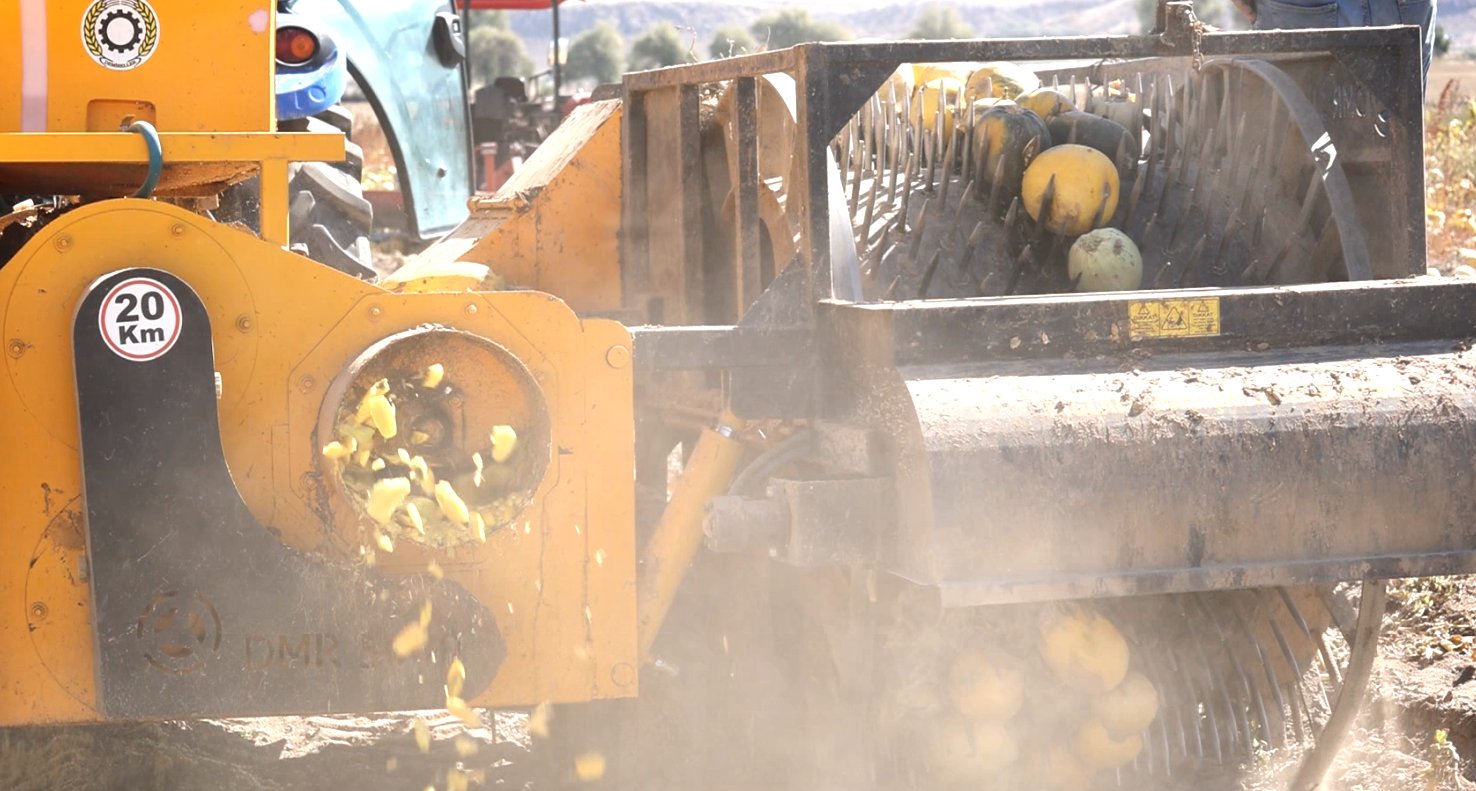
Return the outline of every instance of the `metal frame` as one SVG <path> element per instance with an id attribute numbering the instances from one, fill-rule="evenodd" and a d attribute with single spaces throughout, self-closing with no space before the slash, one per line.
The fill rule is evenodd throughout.
<path id="1" fill-rule="evenodd" d="M 630 74 L 624 78 L 625 104 L 623 164 L 627 179 L 624 264 L 627 294 L 640 295 L 666 275 L 653 269 L 652 254 L 645 231 L 647 189 L 653 185 L 647 165 L 671 152 L 652 151 L 653 130 L 677 130 L 678 148 L 673 180 L 654 186 L 681 190 L 687 208 L 698 204 L 700 153 L 696 145 L 699 85 L 735 80 L 740 104 L 747 107 L 758 76 L 783 71 L 797 83 L 796 165 L 791 193 L 804 196 L 800 208 L 806 303 L 846 294 L 841 272 L 832 271 L 827 243 L 829 229 L 826 149 L 840 129 L 900 64 L 910 62 L 1084 60 L 1282 56 L 1317 53 L 1342 65 L 1368 94 L 1386 101 L 1392 182 L 1389 191 L 1406 199 L 1393 207 L 1391 227 L 1405 226 L 1409 232 L 1389 253 L 1398 261 L 1424 261 L 1421 50 L 1417 28 L 1404 27 L 1196 34 L 1190 15 L 1171 15 L 1165 32 L 1153 35 L 927 42 L 807 44 L 779 51 Z M 756 180 L 747 176 L 754 146 L 747 136 L 758 131 L 744 123 L 739 144 L 745 174 L 738 186 L 740 261 L 733 277 L 740 293 L 751 286 L 750 272 L 757 271 L 757 245 L 747 243 L 758 234 Z M 686 239 L 680 248 L 662 252 L 667 259 L 695 261 L 702 240 Z M 675 102 L 661 98 L 673 93 Z"/>

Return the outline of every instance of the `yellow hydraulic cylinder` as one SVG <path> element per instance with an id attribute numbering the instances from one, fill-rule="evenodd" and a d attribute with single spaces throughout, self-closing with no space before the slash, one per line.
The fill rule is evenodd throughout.
<path id="1" fill-rule="evenodd" d="M 673 485 L 668 503 L 657 526 L 642 553 L 637 601 L 639 638 L 642 661 L 649 661 L 651 648 L 674 599 L 676 593 L 703 541 L 703 520 L 707 504 L 712 498 L 725 492 L 736 475 L 744 455 L 744 448 L 737 435 L 743 426 L 742 421 L 730 414 L 724 414 L 717 427 L 705 429 L 698 441 L 683 472 Z"/>

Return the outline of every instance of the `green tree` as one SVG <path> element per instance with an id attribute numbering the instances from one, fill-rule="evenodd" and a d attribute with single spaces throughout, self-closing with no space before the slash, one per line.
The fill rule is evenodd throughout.
<path id="1" fill-rule="evenodd" d="M 755 51 L 757 46 L 753 36 L 745 29 L 737 25 L 725 25 L 718 28 L 708 47 L 710 58 L 723 58 Z"/>
<path id="2" fill-rule="evenodd" d="M 1246 26 L 1247 20 L 1237 11 L 1232 11 L 1231 6 L 1224 0 L 1193 0 L 1194 11 L 1197 18 L 1204 22 L 1224 28 L 1240 28 Z M 1151 30 L 1155 23 L 1158 0 L 1136 0 L 1136 10 L 1144 32 Z"/>
<path id="3" fill-rule="evenodd" d="M 470 30 L 487 27 L 504 30 L 510 30 L 510 23 L 507 11 L 503 10 L 473 10 L 469 12 L 468 23 Z"/>
<path id="4" fill-rule="evenodd" d="M 632 43 L 628 60 L 631 70 L 637 71 L 674 65 L 690 61 L 689 48 L 673 25 L 668 22 L 659 22 L 651 27 Z"/>
<path id="5" fill-rule="evenodd" d="M 907 38 L 933 40 L 973 38 L 974 30 L 962 20 L 954 7 L 940 4 L 929 4 L 921 10 Z"/>
<path id="6" fill-rule="evenodd" d="M 522 40 L 510 31 L 490 26 L 479 26 L 472 29 L 467 40 L 472 77 L 473 81 L 482 84 L 490 83 L 493 79 L 503 76 L 527 77 L 533 73 L 534 65 L 527 53 Z"/>
<path id="7" fill-rule="evenodd" d="M 1451 46 L 1451 40 L 1442 24 L 1435 27 L 1432 51 L 1433 57 L 1442 57 L 1449 53 Z"/>
<path id="8" fill-rule="evenodd" d="M 610 23 L 602 21 L 593 28 L 578 36 L 570 44 L 567 61 L 563 73 L 570 79 L 591 79 L 602 84 L 618 82 L 624 69 L 622 53 L 625 45 L 618 32 Z"/>
<path id="9" fill-rule="evenodd" d="M 837 41 L 851 38 L 850 32 L 840 25 L 833 22 L 813 19 L 807 9 L 786 7 L 758 18 L 749 28 L 755 39 L 769 50 L 783 49 L 797 44 L 818 41 Z"/>

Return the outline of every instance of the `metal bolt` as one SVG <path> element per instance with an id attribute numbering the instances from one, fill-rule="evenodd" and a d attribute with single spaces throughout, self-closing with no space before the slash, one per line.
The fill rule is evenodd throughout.
<path id="1" fill-rule="evenodd" d="M 42 621 L 47 617 L 49 610 L 45 603 L 38 601 L 32 603 L 29 608 L 30 617 L 32 621 Z"/>
<path id="2" fill-rule="evenodd" d="M 478 308 L 476 304 L 468 304 L 465 308 L 465 313 L 468 315 L 476 315 L 478 311 Z"/>
<path id="3" fill-rule="evenodd" d="M 378 306 L 371 306 L 368 310 L 368 316 L 371 321 L 377 321 L 382 316 L 383 310 Z"/>
<path id="4" fill-rule="evenodd" d="M 245 333 L 250 332 L 253 326 L 253 322 L 250 316 L 243 314 L 236 319 L 236 327 L 240 332 Z"/>
<path id="5" fill-rule="evenodd" d="M 14 358 L 19 358 L 23 356 L 28 346 L 23 340 L 16 338 L 10 340 L 8 344 L 8 350 L 10 355 Z"/>
<path id="6" fill-rule="evenodd" d="M 627 687 L 634 683 L 636 674 L 633 666 L 628 663 L 616 663 L 611 670 L 611 678 L 614 684 L 620 687 Z"/>
<path id="7" fill-rule="evenodd" d="M 186 228 L 183 223 L 175 223 L 171 228 L 171 234 L 177 237 L 184 235 Z"/>
<path id="8" fill-rule="evenodd" d="M 607 363 L 611 368 L 618 369 L 623 369 L 631 362 L 631 352 L 629 348 L 621 343 L 608 348 L 605 359 Z"/>
<path id="9" fill-rule="evenodd" d="M 67 234 L 59 235 L 54 242 L 54 246 L 58 251 L 65 252 L 71 248 L 72 244 L 72 237 Z"/>
<path id="10" fill-rule="evenodd" d="M 299 379 L 298 386 L 299 390 L 304 393 L 308 393 L 314 389 L 316 385 L 316 382 L 314 377 L 310 375 L 305 375 Z"/>

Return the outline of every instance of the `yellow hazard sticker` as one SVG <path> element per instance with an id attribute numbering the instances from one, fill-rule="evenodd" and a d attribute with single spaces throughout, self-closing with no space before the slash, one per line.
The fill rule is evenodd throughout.
<path id="1" fill-rule="evenodd" d="M 1220 299 L 1216 297 L 1175 299 L 1130 302 L 1128 308 L 1130 335 L 1132 339 L 1151 338 L 1202 337 L 1213 337 L 1221 334 L 1220 313 Z"/>

